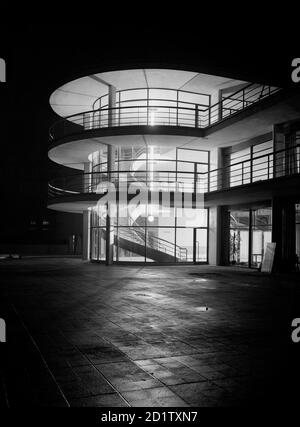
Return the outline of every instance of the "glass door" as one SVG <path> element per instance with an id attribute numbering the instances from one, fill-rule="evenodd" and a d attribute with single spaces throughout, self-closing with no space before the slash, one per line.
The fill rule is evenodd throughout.
<path id="1" fill-rule="evenodd" d="M 194 228 L 194 254 L 193 258 L 194 263 L 206 263 L 207 261 L 207 229 L 205 228 Z"/>

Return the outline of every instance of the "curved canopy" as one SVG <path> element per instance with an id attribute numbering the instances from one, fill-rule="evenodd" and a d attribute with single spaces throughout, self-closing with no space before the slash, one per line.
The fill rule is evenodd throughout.
<path id="1" fill-rule="evenodd" d="M 118 91 L 122 90 L 138 88 L 160 88 L 180 90 L 203 94 L 212 95 L 212 102 L 217 101 L 218 91 L 222 89 L 234 88 L 239 85 L 247 83 L 238 80 L 234 80 L 227 78 L 195 72 L 169 69 L 131 69 L 129 70 L 111 71 L 91 75 L 80 78 L 67 83 L 54 91 L 50 98 L 50 105 L 57 114 L 64 117 L 93 109 L 93 104 L 99 97 L 108 93 L 108 87 L 112 84 Z"/>

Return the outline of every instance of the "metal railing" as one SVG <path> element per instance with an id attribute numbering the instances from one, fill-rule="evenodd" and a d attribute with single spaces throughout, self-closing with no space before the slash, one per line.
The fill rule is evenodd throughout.
<path id="1" fill-rule="evenodd" d="M 67 176 L 55 178 L 49 182 L 49 197 L 67 196 L 84 193 L 97 193 L 100 185 L 102 193 L 110 181 L 114 185 L 117 192 L 120 189 L 127 191 L 129 184 L 138 188 L 140 184 L 146 185 L 149 191 L 205 193 L 264 180 L 295 174 L 300 172 L 300 145 L 298 144 L 286 149 L 260 154 L 259 152 L 255 154 L 249 159 L 237 162 L 233 162 L 225 167 L 204 172 L 188 172 L 164 170 L 152 171 L 139 169 L 133 172 L 132 170 L 118 171 L 109 171 L 85 173 L 78 173 Z"/>
<path id="2" fill-rule="evenodd" d="M 300 173 L 300 144 L 295 145 L 287 148 L 258 155 L 255 152 L 250 158 L 237 162 L 233 162 L 222 168 L 212 170 L 208 172 L 209 192 L 231 188 L 237 186 L 253 183 L 259 181 L 269 180 L 273 178 L 277 178 Z"/>
<path id="3" fill-rule="evenodd" d="M 117 107 L 125 106 L 127 104 L 133 104 L 142 102 L 150 106 L 153 101 L 159 101 L 164 102 L 168 100 L 172 106 L 179 107 L 189 107 L 190 105 L 201 104 L 207 106 L 211 105 L 211 95 L 197 92 L 188 91 L 180 89 L 175 89 L 156 87 L 141 87 L 137 88 L 133 88 L 115 91 L 115 103 Z M 106 93 L 95 100 L 93 104 L 93 110 L 97 110 L 109 107 L 109 95 Z M 193 102 L 190 100 L 193 99 Z"/>
<path id="4" fill-rule="evenodd" d="M 134 173 L 130 170 L 125 171 L 111 171 L 84 173 L 79 173 L 52 179 L 49 183 L 49 197 L 55 197 L 65 195 L 71 195 L 83 193 L 101 193 L 106 191 L 112 183 L 115 187 L 116 191 L 120 191 L 127 190 L 130 185 L 132 189 L 137 189 L 143 186 L 150 191 L 173 192 L 203 192 L 208 189 L 207 177 L 204 177 L 205 173 L 166 171 L 149 172 L 148 170 L 140 170 Z"/>
<path id="5" fill-rule="evenodd" d="M 205 114 L 201 117 L 203 126 L 208 127 L 237 113 L 255 104 L 277 92 L 281 90 L 280 88 L 264 85 L 254 83 L 250 83 L 250 84 L 230 95 L 224 98 L 219 102 L 211 106 Z"/>
<path id="6" fill-rule="evenodd" d="M 146 248 L 149 248 L 170 256 L 176 258 L 177 261 L 183 262 L 187 261 L 187 248 L 182 247 L 165 239 L 160 238 L 154 235 L 151 231 L 147 230 L 147 233 L 142 226 L 135 226 L 133 227 L 118 227 L 117 236 L 130 241 L 138 244 Z"/>
<path id="7" fill-rule="evenodd" d="M 51 126 L 50 131 L 50 142 L 65 137 L 80 133 L 85 131 L 124 126 L 169 126 L 193 128 L 199 128 L 203 129 L 215 124 L 255 104 L 281 90 L 280 88 L 251 83 L 242 89 L 229 96 L 225 97 L 219 102 L 213 105 L 157 98 L 149 99 L 137 99 L 121 103 L 117 106 L 112 108 L 102 107 L 96 110 L 92 110 L 72 115 L 58 121 Z M 133 103 L 136 105 L 125 105 L 128 103 Z"/>

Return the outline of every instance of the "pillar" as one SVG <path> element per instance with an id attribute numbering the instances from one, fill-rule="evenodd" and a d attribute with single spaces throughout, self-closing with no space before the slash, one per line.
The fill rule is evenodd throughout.
<path id="1" fill-rule="evenodd" d="M 210 164 L 209 183 L 209 187 L 210 191 L 222 190 L 223 188 L 227 188 L 229 185 L 229 169 L 226 165 L 226 160 L 225 153 L 223 148 L 215 148 L 210 151 Z"/>
<path id="2" fill-rule="evenodd" d="M 83 211 L 83 230 L 82 237 L 83 235 L 82 242 L 82 257 L 85 261 L 90 259 L 90 213 L 88 210 L 84 210 L 86 211 Z"/>
<path id="3" fill-rule="evenodd" d="M 222 208 L 217 206 L 209 208 L 209 219 L 208 242 L 208 263 L 211 265 L 221 265 L 222 240 L 222 212 Z"/>
<path id="4" fill-rule="evenodd" d="M 113 258 L 114 236 L 114 227 L 113 220 L 110 216 L 109 209 L 107 210 L 106 225 L 106 265 L 110 265 L 113 264 Z M 109 108 L 108 119 L 108 123 L 109 127 L 114 126 L 116 117 L 116 110 L 112 109 L 116 106 L 116 89 L 113 85 L 109 85 L 108 96 L 108 104 Z M 115 163 L 115 150 L 113 146 L 107 144 L 107 157 L 108 177 L 109 181 L 113 181 L 113 174 Z"/>
<path id="5" fill-rule="evenodd" d="M 228 265 L 229 263 L 230 249 L 230 214 L 227 207 L 226 206 L 222 206 L 221 208 L 220 206 L 220 235 L 219 240 L 220 244 L 219 257 L 220 255 L 219 265 Z"/>
<path id="6" fill-rule="evenodd" d="M 285 148 L 285 136 L 284 131 L 281 125 L 274 125 L 273 130 L 273 145 L 275 153 L 274 156 L 273 165 L 274 177 L 278 177 L 286 175 L 285 174 L 285 153 L 283 152 L 276 153 L 277 151 L 284 150 Z"/>
<path id="7" fill-rule="evenodd" d="M 117 114 L 115 109 L 112 109 L 116 107 L 116 89 L 114 86 L 110 85 L 109 84 L 108 93 L 108 109 L 109 107 L 108 116 L 108 126 L 110 127 L 115 126 L 115 122 Z"/>
<path id="8" fill-rule="evenodd" d="M 222 104 L 223 98 L 223 93 L 222 89 L 218 91 L 218 120 L 222 120 L 223 118 L 223 102 Z"/>
<path id="9" fill-rule="evenodd" d="M 114 237 L 114 224 L 113 219 L 110 215 L 109 209 L 107 209 L 106 224 L 106 265 L 110 265 L 113 264 L 113 257 Z M 114 176 L 113 172 L 115 168 L 115 149 L 112 145 L 107 145 L 107 150 L 108 176 L 109 182 L 114 181 Z"/>
<path id="10" fill-rule="evenodd" d="M 90 192 L 91 190 L 91 183 L 90 166 L 90 162 L 85 162 L 84 165 L 83 186 L 83 192 L 86 193 Z"/>
<path id="11" fill-rule="evenodd" d="M 294 259 L 296 251 L 296 241 L 295 218 L 295 203 L 285 199 L 275 198 L 272 201 L 272 242 L 276 242 L 276 249 L 274 263 L 274 270 L 291 270 L 294 266 Z"/>

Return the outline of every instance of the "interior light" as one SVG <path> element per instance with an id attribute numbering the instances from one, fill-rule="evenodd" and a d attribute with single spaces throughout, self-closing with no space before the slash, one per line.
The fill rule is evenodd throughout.
<path id="1" fill-rule="evenodd" d="M 147 219 L 148 219 L 149 222 L 153 222 L 154 220 L 154 216 L 153 215 L 149 215 Z"/>

